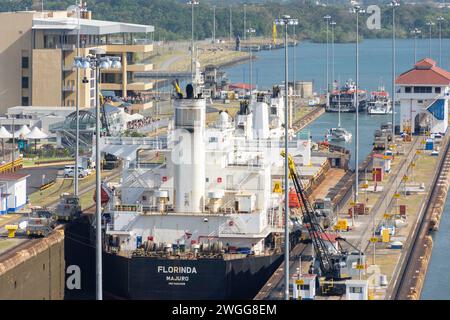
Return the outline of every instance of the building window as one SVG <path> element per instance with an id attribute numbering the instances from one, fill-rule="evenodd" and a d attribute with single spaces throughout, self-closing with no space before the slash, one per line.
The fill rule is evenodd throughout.
<path id="1" fill-rule="evenodd" d="M 432 87 L 414 87 L 414 93 L 432 93 Z"/>
<path id="2" fill-rule="evenodd" d="M 361 294 L 362 292 L 362 287 L 350 287 L 350 293 L 354 293 Z"/>
<path id="3" fill-rule="evenodd" d="M 28 106 L 29 104 L 29 97 L 22 97 L 22 106 Z"/>
<path id="4" fill-rule="evenodd" d="M 417 100 L 418 104 L 423 104 L 423 100 L 418 100 L 418 102 Z"/>
<path id="5" fill-rule="evenodd" d="M 441 87 L 435 87 L 435 93 L 440 94 L 441 92 Z"/>
<path id="6" fill-rule="evenodd" d="M 310 289 L 310 285 L 306 284 L 302 285 L 300 285 L 300 290 L 305 291 L 309 291 Z"/>
<path id="7" fill-rule="evenodd" d="M 411 91 L 411 87 L 405 87 L 405 93 L 411 93 L 412 89 Z"/>
<path id="8" fill-rule="evenodd" d="M 22 57 L 22 68 L 24 69 L 28 69 L 29 67 L 29 57 Z"/>
<path id="9" fill-rule="evenodd" d="M 24 89 L 28 89 L 29 87 L 29 78 L 27 77 L 22 77 L 22 88 Z"/>

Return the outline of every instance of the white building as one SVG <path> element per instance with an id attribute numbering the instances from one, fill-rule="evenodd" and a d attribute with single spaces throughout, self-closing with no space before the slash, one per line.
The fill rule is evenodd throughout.
<path id="1" fill-rule="evenodd" d="M 415 134 L 428 131 L 432 133 L 445 133 L 448 126 L 448 103 L 450 91 L 450 72 L 438 67 L 435 61 L 429 58 L 426 58 L 416 63 L 412 69 L 400 75 L 396 80 L 396 84 L 400 87 L 398 96 L 401 106 L 400 118 L 401 132 L 410 131 Z"/>
<path id="2" fill-rule="evenodd" d="M 8 173 L 6 174 L 0 174 L 0 214 L 3 214 L 20 211 L 26 204 L 27 200 L 26 182 L 29 175 L 25 174 L 13 173 Z"/>

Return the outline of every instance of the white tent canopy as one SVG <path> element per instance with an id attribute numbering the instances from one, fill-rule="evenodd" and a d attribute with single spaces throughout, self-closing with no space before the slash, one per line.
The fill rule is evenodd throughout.
<path id="1" fill-rule="evenodd" d="M 27 125 L 23 125 L 19 130 L 14 133 L 16 134 L 14 134 L 16 138 L 22 137 L 20 136 L 26 137 L 31 131 L 28 127 Z"/>
<path id="2" fill-rule="evenodd" d="M 0 139 L 8 139 L 12 138 L 12 134 L 6 130 L 7 129 L 3 126 L 1 126 L 0 131 Z"/>
<path id="3" fill-rule="evenodd" d="M 41 131 L 38 127 L 34 127 L 30 133 L 26 135 L 27 140 L 28 139 L 35 140 L 44 139 L 48 138 L 48 135 Z"/>

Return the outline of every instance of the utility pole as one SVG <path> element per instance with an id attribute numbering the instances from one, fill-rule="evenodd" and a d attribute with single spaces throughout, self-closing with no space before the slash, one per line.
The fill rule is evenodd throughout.
<path id="1" fill-rule="evenodd" d="M 216 42 L 216 14 L 216 6 L 213 6 L 213 44 L 217 43 Z"/>
<path id="2" fill-rule="evenodd" d="M 432 48 L 431 44 L 432 40 L 432 26 L 436 25 L 431 21 L 429 21 L 425 24 L 428 26 L 429 26 L 429 58 L 431 58 L 432 52 Z"/>
<path id="3" fill-rule="evenodd" d="M 414 38 L 414 59 L 413 63 L 414 65 L 417 61 L 417 38 L 420 33 L 421 35 L 421 29 L 420 31 L 417 27 L 410 32 L 413 34 Z"/>
<path id="4" fill-rule="evenodd" d="M 400 6 L 400 3 L 398 1 L 394 0 L 395 1 L 391 1 L 392 13 L 392 20 L 393 20 L 392 24 L 393 28 L 392 33 L 393 31 L 392 38 L 392 98 L 392 128 L 393 136 L 395 136 L 395 116 L 396 94 L 396 88 L 395 84 L 396 72 L 396 31 L 395 16 L 395 12 L 396 8 Z"/>
<path id="5" fill-rule="evenodd" d="M 232 36 L 233 38 L 232 33 L 232 8 L 230 5 L 229 10 L 229 40 L 231 44 L 232 41 Z"/>
<path id="6" fill-rule="evenodd" d="M 244 22 L 243 20 L 244 26 L 244 33 L 243 35 L 244 39 L 243 39 L 245 42 L 246 38 L 246 29 L 247 31 L 246 24 L 246 4 L 244 4 Z"/>
<path id="7" fill-rule="evenodd" d="M 326 23 L 326 103 L 327 109 L 329 106 L 329 59 L 329 28 L 331 17 L 330 15 L 323 16 Z"/>
<path id="8" fill-rule="evenodd" d="M 441 16 L 440 15 L 437 19 L 439 26 L 439 65 L 443 66 L 442 65 L 442 23 L 445 19 Z"/>
<path id="9" fill-rule="evenodd" d="M 359 14 L 366 12 L 358 5 L 353 6 L 353 11 L 356 15 L 356 84 L 354 102 L 355 100 L 355 186 L 354 201 L 355 205 L 354 209 L 356 209 L 356 204 L 358 200 L 359 190 L 359 98 L 358 94 L 359 88 Z M 353 211 L 353 218 L 356 214 L 355 210 Z"/>
<path id="10" fill-rule="evenodd" d="M 288 113 L 289 105 L 288 101 L 289 97 L 288 92 L 288 80 L 289 82 L 288 73 L 288 25 L 298 25 L 298 19 L 292 19 L 289 15 L 285 15 L 280 19 L 278 19 L 274 22 L 278 25 L 285 25 L 285 31 L 284 43 L 285 47 L 285 95 L 284 99 L 285 107 L 284 113 L 285 119 L 284 118 L 285 140 L 285 157 L 284 170 L 285 168 L 284 176 L 284 193 L 285 197 L 284 210 L 285 215 L 284 224 L 284 238 L 285 246 L 284 251 L 285 277 L 284 281 L 285 291 L 285 300 L 289 300 L 289 256 L 290 252 L 289 247 L 289 206 L 288 204 L 289 200 L 288 196 L 289 184 L 289 166 L 288 157 L 289 159 L 288 146 L 289 139 L 288 130 Z"/>
<path id="11" fill-rule="evenodd" d="M 194 60 L 194 6 L 199 4 L 199 1 L 195 0 L 190 0 L 187 4 L 191 6 L 191 50 L 191 79 L 194 80 L 194 66 L 193 68 Z"/>

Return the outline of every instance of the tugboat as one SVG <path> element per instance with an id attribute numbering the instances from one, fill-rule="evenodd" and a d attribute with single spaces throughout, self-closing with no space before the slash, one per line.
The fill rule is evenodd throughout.
<path id="1" fill-rule="evenodd" d="M 365 111 L 367 106 L 367 94 L 365 90 L 361 90 L 356 88 L 356 84 L 350 78 L 341 89 L 338 88 L 338 83 L 335 83 L 334 89 L 330 94 L 330 98 L 329 105 L 326 109 L 327 112 L 355 112 L 355 90 L 357 90 L 358 97 L 358 111 L 361 112 Z"/>
<path id="2" fill-rule="evenodd" d="M 369 101 L 368 102 L 368 109 L 367 107 L 368 114 L 373 115 L 379 115 L 392 114 L 392 102 L 389 96 L 389 93 L 385 90 L 384 86 L 380 86 L 377 91 L 375 91 L 371 92 L 371 97 Z"/>

